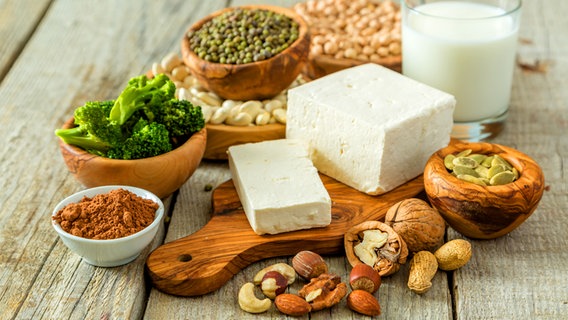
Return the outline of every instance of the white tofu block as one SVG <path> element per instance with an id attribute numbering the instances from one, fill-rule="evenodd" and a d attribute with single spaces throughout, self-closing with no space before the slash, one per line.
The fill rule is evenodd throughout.
<path id="1" fill-rule="evenodd" d="M 337 72 L 292 89 L 288 91 L 288 101 L 286 137 L 292 139 L 307 139 L 314 150 L 312 160 L 318 171 L 362 192 L 373 195 L 385 193 L 416 177 L 422 173 L 427 160 L 437 150 L 448 145 L 453 121 L 452 117 L 456 102 L 453 96 L 413 80 L 389 69 L 373 64 L 366 64 Z"/>
<path id="2" fill-rule="evenodd" d="M 309 145 L 303 140 L 282 139 L 276 140 L 245 144 L 233 146 L 228 149 L 228 158 L 231 174 L 242 205 L 252 229 L 258 234 L 273 234 L 317 227 L 325 227 L 331 223 L 331 200 L 310 158 L 310 152 Z"/>

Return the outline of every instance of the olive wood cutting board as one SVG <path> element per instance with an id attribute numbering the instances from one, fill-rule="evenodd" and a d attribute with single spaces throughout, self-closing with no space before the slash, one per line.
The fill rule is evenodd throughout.
<path id="1" fill-rule="evenodd" d="M 301 250 L 309 250 L 322 254 L 340 254 L 344 252 L 343 238 L 346 231 L 353 226 L 367 220 L 382 220 L 390 206 L 399 201 L 416 196 L 424 189 L 423 179 L 422 175 L 383 195 L 371 196 L 360 192 L 324 175 L 320 176 L 332 200 L 332 221 L 329 226 L 322 228 L 315 228 L 272 235 L 258 235 L 252 230 L 244 212 L 232 180 L 226 181 L 214 190 L 212 196 L 212 218 L 203 228 L 190 235 L 160 246 L 150 254 L 147 260 L 146 267 L 154 286 L 165 293 L 182 296 L 192 296 L 201 295 L 214 291 L 222 286 L 237 273 L 254 262 L 271 257 L 294 255 Z"/>

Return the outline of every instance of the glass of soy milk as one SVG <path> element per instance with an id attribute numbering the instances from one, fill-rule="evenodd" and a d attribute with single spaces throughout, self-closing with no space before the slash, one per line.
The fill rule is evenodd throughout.
<path id="1" fill-rule="evenodd" d="M 517 39 L 521 8 L 521 0 L 401 0 L 402 25 L 402 66 L 403 74 L 420 82 L 454 95 L 457 101 L 454 117 L 452 137 L 469 141 L 478 141 L 493 137 L 501 131 L 508 113 L 515 62 Z"/>

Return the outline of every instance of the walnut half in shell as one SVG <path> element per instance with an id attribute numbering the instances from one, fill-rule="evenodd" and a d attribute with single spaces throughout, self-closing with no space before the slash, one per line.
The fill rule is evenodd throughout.
<path id="1" fill-rule="evenodd" d="M 402 264 L 406 263 L 408 252 L 407 246 L 403 239 L 389 226 L 379 221 L 366 221 L 355 226 L 348 230 L 344 237 L 344 244 L 347 258 L 350 264 L 354 266 L 359 263 L 364 263 L 369 265 L 379 272 L 380 276 L 387 276 L 397 272 Z"/>

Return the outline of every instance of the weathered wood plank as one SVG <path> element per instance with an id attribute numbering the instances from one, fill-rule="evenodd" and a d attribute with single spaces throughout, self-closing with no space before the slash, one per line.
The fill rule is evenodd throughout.
<path id="1" fill-rule="evenodd" d="M 524 6 L 520 33 L 519 60 L 532 63 L 538 60 L 548 64 L 548 71 L 543 73 L 524 71 L 520 68 L 516 69 L 509 117 L 504 131 L 494 142 L 514 147 L 534 158 L 544 170 L 546 184 L 551 188 L 545 192 L 538 208 L 530 218 L 516 230 L 503 237 L 488 241 L 473 241 L 473 259 L 466 267 L 454 273 L 454 283 L 457 319 L 565 319 L 568 312 L 568 254 L 566 250 L 566 228 L 568 217 L 565 213 L 568 206 L 567 177 L 568 141 L 568 110 L 566 94 L 568 66 L 565 55 L 568 51 L 568 20 L 561 18 L 561 12 L 568 12 L 568 2 L 523 1 Z M 454 232 L 449 237 L 461 237 Z"/>
<path id="2" fill-rule="evenodd" d="M 44 0 L 40 1 L 28 0 L 20 1 L 0 0 L 0 37 L 0 82 L 9 70 L 42 19 L 52 0 Z"/>
<path id="3" fill-rule="evenodd" d="M 150 66 L 150 62 L 171 50 L 177 50 L 182 33 L 193 16 L 199 16 L 200 1 L 171 1 L 167 2 L 143 1 L 98 1 L 94 2 L 61 0 L 53 2 L 40 24 L 0 86 L 0 176 L 0 204 L 0 245 L 3 249 L 0 254 L 0 318 L 5 319 L 64 319 L 109 318 L 134 319 L 142 317 L 148 293 L 143 274 L 145 259 L 151 248 L 146 249 L 138 260 L 124 267 L 104 269 L 88 266 L 62 244 L 50 224 L 50 213 L 56 203 L 68 195 L 82 188 L 67 171 L 59 153 L 53 130 L 72 114 L 72 109 L 88 100 L 113 98 L 120 92 L 130 77 L 143 73 Z M 12 24 L 8 29 L 24 27 L 25 13 L 3 20 Z M 13 1 L 4 5 L 27 9 L 35 6 L 27 2 Z M 163 230 L 152 246 L 162 242 Z M 3 8 L 2 15 L 11 13 Z"/>

